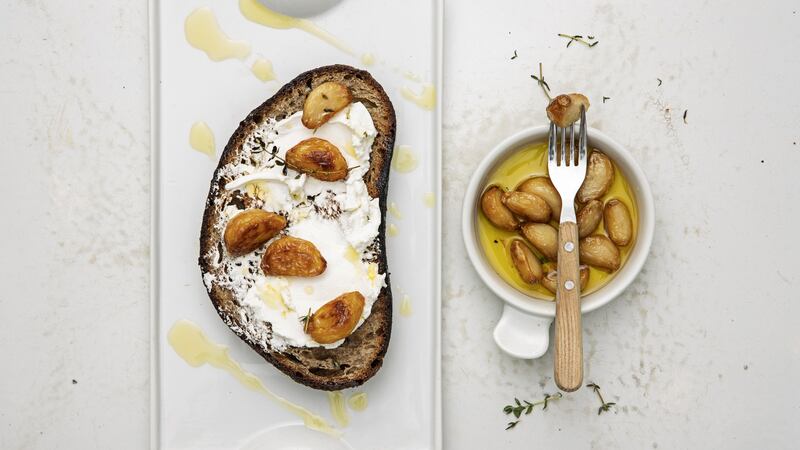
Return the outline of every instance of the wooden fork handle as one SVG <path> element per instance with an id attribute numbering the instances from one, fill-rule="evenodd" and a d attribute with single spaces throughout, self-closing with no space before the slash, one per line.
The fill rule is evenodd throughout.
<path id="1" fill-rule="evenodd" d="M 577 390 L 581 386 L 583 379 L 582 341 L 579 267 L 578 230 L 576 222 L 564 222 L 560 224 L 557 269 L 557 283 L 556 304 L 554 373 L 556 385 L 562 390 L 569 392 Z"/>

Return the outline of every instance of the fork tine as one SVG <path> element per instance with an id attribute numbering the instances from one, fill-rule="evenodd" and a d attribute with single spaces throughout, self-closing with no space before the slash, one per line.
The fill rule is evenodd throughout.
<path id="1" fill-rule="evenodd" d="M 567 154 L 567 165 L 577 166 L 578 160 L 575 153 L 575 135 L 574 124 L 575 123 L 571 124 L 569 129 L 570 131 L 570 136 L 569 151 Z"/>
<path id="2" fill-rule="evenodd" d="M 566 128 L 562 128 L 558 127 L 561 132 L 561 144 L 560 148 L 561 152 L 559 157 L 560 165 L 561 166 L 566 166 Z"/>
<path id="3" fill-rule="evenodd" d="M 548 158 L 550 163 L 554 162 L 556 158 L 556 134 L 557 130 L 555 124 L 551 121 L 549 133 L 548 148 Z"/>
<path id="4" fill-rule="evenodd" d="M 581 165 L 586 164 L 587 154 L 587 135 L 586 114 L 584 106 L 581 106 L 581 120 L 579 134 L 579 159 Z"/>

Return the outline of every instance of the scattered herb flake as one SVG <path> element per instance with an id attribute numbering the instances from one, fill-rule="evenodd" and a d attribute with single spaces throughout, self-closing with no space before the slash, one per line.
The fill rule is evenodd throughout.
<path id="1" fill-rule="evenodd" d="M 598 415 L 599 415 L 610 410 L 611 406 L 617 405 L 615 402 L 605 402 L 605 401 L 600 391 L 600 387 L 595 383 L 590 383 L 585 386 L 591 388 L 597 395 L 602 405 L 598 409 Z"/>
<path id="2" fill-rule="evenodd" d="M 661 86 L 662 84 L 662 80 L 659 78 L 657 78 L 658 84 L 658 86 Z"/>
<path id="3" fill-rule="evenodd" d="M 519 422 L 519 420 L 515 420 L 517 421 L 510 422 L 508 423 L 506 428 L 504 429 L 507 430 L 514 428 Z"/>
<path id="4" fill-rule="evenodd" d="M 560 33 L 557 36 L 569 39 L 566 45 L 567 49 L 574 42 L 579 42 L 589 47 L 593 47 L 600 42 L 596 40 L 594 36 L 587 36 L 588 41 L 583 39 L 583 35 L 571 35 Z M 594 42 L 588 42 L 592 40 Z"/>
<path id="5" fill-rule="evenodd" d="M 603 96 L 602 99 L 602 103 L 606 103 L 606 101 L 611 99 L 611 97 Z"/>
<path id="6" fill-rule="evenodd" d="M 688 109 L 684 111 L 683 116 L 683 122 L 686 124 L 688 124 L 687 119 Z"/>
<path id="7" fill-rule="evenodd" d="M 517 58 L 518 56 L 517 52 L 518 51 L 514 50 L 514 52 L 513 56 L 509 59 L 513 60 Z"/>
<path id="8" fill-rule="evenodd" d="M 537 81 L 537 83 L 542 89 L 548 100 L 552 100 L 549 92 L 550 88 L 544 78 L 542 70 L 542 64 L 540 61 L 539 66 L 539 76 L 531 74 L 530 77 Z"/>

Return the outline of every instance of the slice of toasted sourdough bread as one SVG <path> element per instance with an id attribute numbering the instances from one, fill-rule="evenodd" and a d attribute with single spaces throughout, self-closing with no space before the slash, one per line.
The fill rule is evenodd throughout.
<path id="1" fill-rule="evenodd" d="M 243 120 L 226 145 L 211 183 L 206 203 L 200 239 L 200 255 L 199 262 L 209 297 L 223 321 L 243 340 L 274 366 L 298 382 L 316 389 L 337 390 L 361 385 L 375 374 L 382 365 L 390 337 L 392 320 L 392 303 L 385 249 L 385 219 L 389 172 L 396 131 L 396 118 L 392 103 L 383 89 L 368 72 L 343 65 L 332 65 L 311 70 L 301 74 L 281 88 L 277 93 L 254 110 Z M 246 164 L 250 162 L 243 152 L 245 140 L 262 124 L 271 119 L 279 121 L 303 109 L 304 101 L 311 90 L 320 84 L 331 81 L 340 83 L 350 88 L 354 102 L 361 102 L 370 114 L 377 132 L 371 148 L 369 169 L 363 176 L 370 197 L 379 199 L 381 218 L 378 235 L 373 245 L 374 260 L 378 265 L 379 273 L 386 274 L 385 283 L 372 307 L 370 316 L 337 348 L 311 347 L 288 347 L 280 351 L 270 346 L 271 325 L 254 327 L 255 318 L 249 317 L 235 291 L 217 280 L 231 279 L 224 261 L 229 257 L 223 241 L 224 224 L 228 220 L 224 210 L 232 205 L 240 209 L 250 206 L 252 199 L 238 191 L 226 190 L 225 185 L 236 176 L 223 168 L 232 164 Z M 330 292 L 330 298 L 336 297 L 340 292 Z"/>

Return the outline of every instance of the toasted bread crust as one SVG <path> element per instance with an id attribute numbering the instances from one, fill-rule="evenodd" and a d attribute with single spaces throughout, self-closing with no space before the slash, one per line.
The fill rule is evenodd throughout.
<path id="1" fill-rule="evenodd" d="M 216 283 L 207 284 L 209 296 L 219 315 L 236 334 L 269 362 L 296 381 L 313 388 L 332 391 L 361 385 L 375 374 L 381 366 L 390 341 L 392 318 L 392 301 L 388 269 L 385 251 L 385 219 L 390 165 L 396 132 L 396 117 L 391 101 L 383 89 L 368 72 L 344 65 L 331 65 L 304 72 L 281 88 L 277 93 L 254 110 L 243 120 L 226 145 L 211 183 L 205 209 L 200 239 L 200 254 L 199 263 L 203 274 L 225 276 L 212 261 L 215 250 L 219 249 L 222 237 L 217 225 L 222 211 L 214 201 L 225 192 L 224 186 L 228 181 L 219 171 L 226 165 L 238 160 L 246 138 L 263 122 L 270 118 L 281 119 L 301 110 L 306 96 L 315 86 L 328 81 L 336 81 L 349 87 L 356 102 L 361 101 L 371 114 L 377 133 L 372 148 L 370 170 L 363 176 L 370 196 L 379 199 L 382 220 L 379 228 L 377 257 L 380 273 L 386 273 L 386 284 L 373 304 L 371 313 L 365 322 L 338 347 L 333 349 L 292 347 L 279 352 L 271 348 L 266 340 L 255 340 L 244 331 L 245 325 L 241 323 L 240 308 L 234 292 Z"/>

